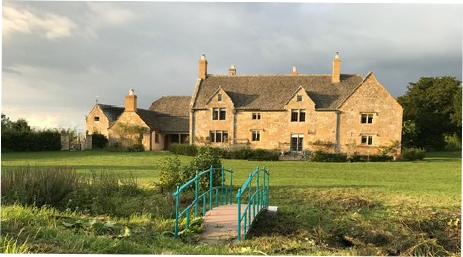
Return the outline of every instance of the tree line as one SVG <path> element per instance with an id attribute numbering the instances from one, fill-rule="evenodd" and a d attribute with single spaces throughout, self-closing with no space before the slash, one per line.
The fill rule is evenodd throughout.
<path id="1" fill-rule="evenodd" d="M 409 83 L 406 93 L 397 99 L 403 108 L 403 114 L 402 147 L 412 147 L 423 148 L 427 150 L 442 150 L 448 148 L 461 148 L 462 130 L 462 89 L 461 82 L 454 77 L 448 76 L 440 77 L 421 77 L 418 82 Z"/>

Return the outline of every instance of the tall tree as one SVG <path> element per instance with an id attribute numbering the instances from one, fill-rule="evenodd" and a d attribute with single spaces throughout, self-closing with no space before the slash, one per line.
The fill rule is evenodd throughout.
<path id="1" fill-rule="evenodd" d="M 458 124 L 457 111 L 455 107 L 457 104 L 458 99 L 461 106 L 461 82 L 454 77 L 448 76 L 440 77 L 422 77 L 417 83 L 409 83 L 406 94 L 398 98 L 399 103 L 403 106 L 404 112 L 403 117 L 405 125 L 415 124 L 416 128 L 413 132 L 417 134 L 411 136 L 407 134 L 410 129 L 404 129 L 404 138 L 411 139 L 407 142 L 403 142 L 405 146 L 412 146 L 428 148 L 441 149 L 445 146 L 444 135 L 450 135 L 461 132 L 461 107 L 460 110 L 460 121 Z"/>

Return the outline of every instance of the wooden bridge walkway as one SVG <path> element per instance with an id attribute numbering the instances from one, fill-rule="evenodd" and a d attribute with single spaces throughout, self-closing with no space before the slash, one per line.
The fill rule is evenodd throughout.
<path id="1" fill-rule="evenodd" d="M 230 205 L 224 205 L 220 206 L 208 211 L 203 218 L 204 230 L 201 236 L 200 240 L 202 243 L 211 244 L 216 243 L 222 241 L 234 241 L 237 239 L 238 209 L 238 204 L 232 204 Z M 271 215 L 275 215 L 277 208 L 276 206 L 268 206 L 266 211 Z M 241 211 L 243 215 L 244 209 L 246 208 L 246 204 L 241 204 Z M 241 231 L 244 232 L 244 221 L 241 224 Z M 251 215 L 251 219 L 250 223 L 252 224 L 255 215 Z M 247 228 L 248 230 L 251 228 Z"/>

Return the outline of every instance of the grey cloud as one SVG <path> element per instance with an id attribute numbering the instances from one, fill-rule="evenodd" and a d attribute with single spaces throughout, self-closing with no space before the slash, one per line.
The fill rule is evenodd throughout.
<path id="1" fill-rule="evenodd" d="M 453 75 L 461 80 L 462 33 L 461 14 L 463 5 L 377 4 L 256 3 L 230 3 L 132 2 L 3 2 L 4 6 L 29 9 L 33 12 L 46 12 L 66 17 L 76 25 L 69 37 L 50 40 L 33 34 L 16 34 L 3 42 L 3 91 L 12 94 L 28 94 L 27 88 L 39 89 L 46 93 L 43 99 L 31 102 L 24 101 L 19 104 L 34 106 L 63 106 L 86 115 L 95 102 L 96 94 L 102 103 L 123 105 L 123 98 L 129 88 L 135 88 L 140 108 L 148 108 L 151 102 L 163 95 L 191 95 L 196 80 L 199 58 L 204 52 L 209 62 L 208 72 L 225 74 L 231 64 L 236 65 L 238 74 L 281 74 L 290 73 L 292 66 L 297 66 L 299 73 L 331 73 L 332 59 L 336 51 L 340 51 L 342 62 L 341 69 L 343 73 L 354 73 L 364 75 L 371 70 L 394 96 L 403 95 L 407 85 L 423 76 Z M 30 67 L 47 72 L 32 76 L 16 67 Z M 21 92 L 15 91 L 11 82 L 22 83 Z M 13 106 L 15 102 L 3 99 L 4 105 Z M 56 91 L 62 96 L 59 100 L 52 96 Z M 105 8 L 113 10 L 109 14 L 104 12 Z"/>

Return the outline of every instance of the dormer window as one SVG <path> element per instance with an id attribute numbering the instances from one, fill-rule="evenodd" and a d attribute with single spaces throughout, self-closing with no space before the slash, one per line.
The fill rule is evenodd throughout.
<path id="1" fill-rule="evenodd" d="M 95 116 L 94 119 L 94 121 L 99 121 L 100 120 L 99 116 Z"/>
<path id="2" fill-rule="evenodd" d="M 222 94 L 218 94 L 217 97 L 218 102 L 221 102 L 222 100 Z"/>
<path id="3" fill-rule="evenodd" d="M 296 99 L 298 103 L 299 102 L 302 102 L 302 95 L 297 95 Z"/>

